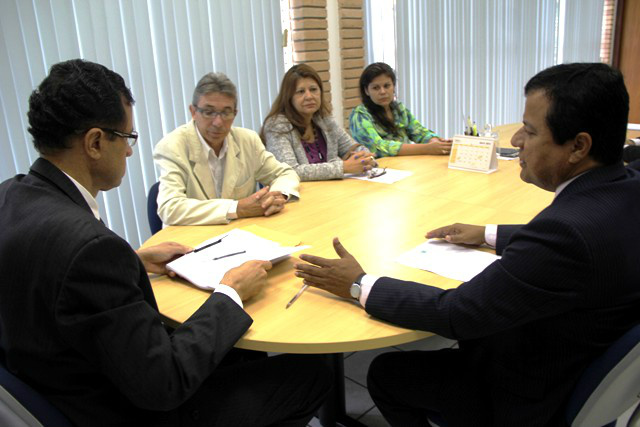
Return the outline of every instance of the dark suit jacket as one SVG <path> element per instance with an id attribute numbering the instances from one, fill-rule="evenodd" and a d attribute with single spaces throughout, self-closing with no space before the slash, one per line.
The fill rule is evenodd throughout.
<path id="1" fill-rule="evenodd" d="M 615 340 L 640 320 L 640 226 L 640 172 L 620 165 L 597 168 L 581 176 L 567 186 L 555 200 L 529 223 L 523 226 L 502 226 L 498 228 L 497 253 L 503 256 L 470 281 L 450 290 L 387 278 L 380 278 L 373 287 L 367 301 L 366 310 L 375 316 L 406 327 L 427 330 L 459 341 L 471 371 L 477 373 L 475 380 L 483 384 L 492 401 L 495 426 L 536 426 L 563 425 L 562 414 L 568 396 L 586 365 Z M 450 381 L 459 389 L 472 379 L 461 375 L 453 368 Z M 466 404 L 453 394 L 449 398 L 450 404 L 464 412 Z"/>
<path id="2" fill-rule="evenodd" d="M 191 318 L 169 336 L 163 326 L 144 266 L 130 246 L 95 218 L 77 188 L 60 170 L 44 159 L 37 159 L 28 175 L 19 175 L 0 185 L 0 342 L 9 369 L 42 393 L 77 425 L 147 425 L 149 411 L 166 411 L 176 408 L 194 393 L 252 322 L 249 316 L 227 296 L 214 293 Z"/>

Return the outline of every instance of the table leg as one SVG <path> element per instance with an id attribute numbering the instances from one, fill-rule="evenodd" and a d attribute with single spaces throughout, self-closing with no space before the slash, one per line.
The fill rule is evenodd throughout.
<path id="1" fill-rule="evenodd" d="M 318 417 L 322 426 L 327 427 L 341 426 L 346 427 L 366 427 L 365 425 L 347 415 L 346 410 L 345 382 L 344 377 L 344 357 L 343 353 L 327 354 L 326 356 L 328 361 L 333 370 L 334 379 L 333 380 L 333 386 L 325 402 L 318 411 Z"/>

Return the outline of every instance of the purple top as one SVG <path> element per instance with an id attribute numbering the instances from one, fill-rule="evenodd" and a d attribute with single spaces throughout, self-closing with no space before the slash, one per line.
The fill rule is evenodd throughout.
<path id="1" fill-rule="evenodd" d="M 326 141 L 321 131 L 317 128 L 315 141 L 311 143 L 307 143 L 303 141 L 301 143 L 305 151 L 308 160 L 310 164 L 322 163 L 326 162 L 327 154 L 327 146 Z"/>

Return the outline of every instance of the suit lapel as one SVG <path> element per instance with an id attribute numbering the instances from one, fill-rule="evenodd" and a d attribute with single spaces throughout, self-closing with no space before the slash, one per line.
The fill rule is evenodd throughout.
<path id="1" fill-rule="evenodd" d="M 195 128 L 195 124 L 192 120 L 189 135 L 187 139 L 189 158 L 196 179 L 200 186 L 202 191 L 208 199 L 213 199 L 217 197 L 212 175 L 205 150 L 203 148 Z"/>
<path id="2" fill-rule="evenodd" d="M 42 158 L 38 158 L 32 165 L 29 173 L 49 183 L 53 186 L 57 188 L 68 197 L 76 204 L 89 212 L 93 217 L 93 212 L 78 189 L 68 177 L 59 169 L 46 159 Z"/>
<path id="3" fill-rule="evenodd" d="M 240 148 L 234 137 L 234 132 L 232 128 L 227 137 L 227 152 L 225 162 L 225 168 L 222 187 L 222 193 L 221 198 L 226 199 L 233 199 L 234 190 L 238 177 L 237 171 L 242 169 L 240 154 Z"/>

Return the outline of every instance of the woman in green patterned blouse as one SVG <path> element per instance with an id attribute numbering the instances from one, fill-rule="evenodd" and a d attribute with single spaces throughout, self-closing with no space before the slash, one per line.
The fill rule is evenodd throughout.
<path id="1" fill-rule="evenodd" d="M 396 76 L 390 66 L 384 63 L 373 63 L 366 67 L 361 76 L 359 84 L 362 103 L 353 110 L 350 116 L 350 130 L 353 138 L 365 146 L 378 157 L 402 155 L 448 155 L 451 149 L 451 140 L 441 138 L 432 131 L 422 126 L 402 103 L 395 101 L 395 92 Z"/>

